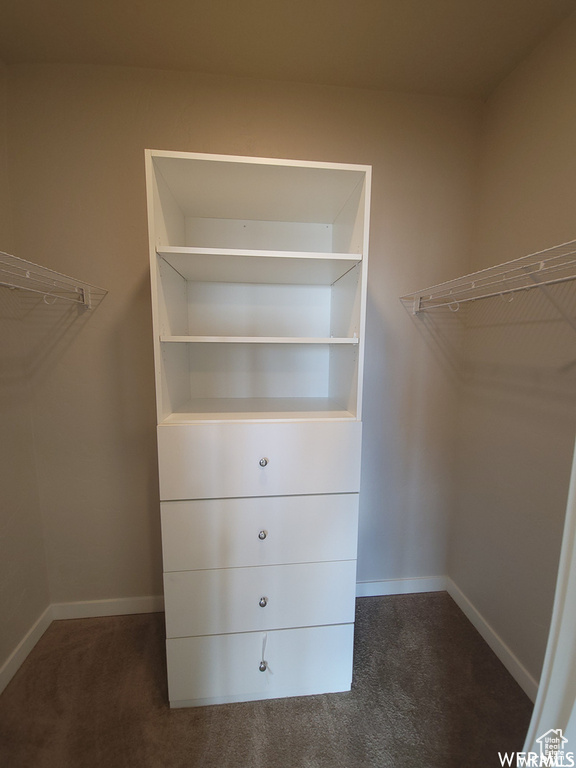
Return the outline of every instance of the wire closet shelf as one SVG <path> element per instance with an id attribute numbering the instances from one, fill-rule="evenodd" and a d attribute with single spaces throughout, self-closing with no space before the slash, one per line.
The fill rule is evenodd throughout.
<path id="1" fill-rule="evenodd" d="M 42 295 L 48 305 L 60 300 L 79 304 L 88 309 L 92 307 L 94 300 L 100 300 L 107 294 L 106 290 L 4 252 L 0 251 L 0 285 L 13 289 L 19 289 Z"/>
<path id="2" fill-rule="evenodd" d="M 576 240 L 560 245 L 457 278 L 401 297 L 401 302 L 415 314 L 440 308 L 447 308 L 453 312 L 457 312 L 461 304 L 481 299 L 512 294 L 537 287 L 567 282 L 576 279 Z"/>

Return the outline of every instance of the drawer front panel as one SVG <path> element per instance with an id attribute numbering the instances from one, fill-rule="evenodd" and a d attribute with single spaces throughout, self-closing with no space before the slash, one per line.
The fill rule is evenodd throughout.
<path id="1" fill-rule="evenodd" d="M 343 494 L 339 495 L 259 497 L 240 499 L 217 499 L 161 502 L 164 571 L 176 571 L 355 559 L 357 546 L 358 494 Z"/>
<path id="2" fill-rule="evenodd" d="M 353 624 L 337 626 L 327 626 L 284 630 L 264 633 L 169 639 L 167 645 L 169 695 L 172 705 L 198 705 L 253 698 L 270 698 L 292 695 L 304 695 L 349 690 L 352 676 Z M 262 672 L 259 668 L 263 657 L 269 668 Z"/>
<path id="3" fill-rule="evenodd" d="M 166 629 L 168 638 L 203 635 L 346 623 L 354 621 L 356 561 L 335 562 L 166 573 L 164 577 L 164 588 L 166 612 Z"/>
<path id="4" fill-rule="evenodd" d="M 162 500 L 175 500 L 231 497 L 289 495 L 295 494 L 354 493 L 359 491 L 361 440 L 361 422 L 298 422 L 294 423 L 225 423 L 189 425 L 159 425 L 158 432 L 160 495 Z"/>

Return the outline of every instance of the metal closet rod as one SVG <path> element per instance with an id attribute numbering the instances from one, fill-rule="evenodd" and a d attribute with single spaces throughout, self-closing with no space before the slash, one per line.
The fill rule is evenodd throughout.
<path id="1" fill-rule="evenodd" d="M 538 287 L 566 282 L 576 279 L 576 241 L 571 241 L 560 245 L 460 277 L 402 297 L 400 301 L 411 306 L 413 314 L 438 308 L 446 307 L 456 312 L 461 303 L 513 293 Z"/>
<path id="2" fill-rule="evenodd" d="M 79 304 L 89 309 L 92 305 L 92 298 L 96 296 L 102 298 L 107 294 L 106 290 L 20 258 L 0 250 L 0 285 L 13 289 L 18 289 L 43 295 L 46 303 L 54 303 L 57 299 Z M 51 297 L 54 301 L 46 301 Z"/>

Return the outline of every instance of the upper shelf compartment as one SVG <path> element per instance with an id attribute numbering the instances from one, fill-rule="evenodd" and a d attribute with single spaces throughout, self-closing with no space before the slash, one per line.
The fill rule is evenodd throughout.
<path id="1" fill-rule="evenodd" d="M 186 280 L 201 282 L 265 283 L 290 284 L 331 285 L 361 261 L 361 256 L 342 253 L 326 253 L 295 251 L 240 250 L 231 248 L 165 247 L 157 249 L 157 253 Z"/>
<path id="2" fill-rule="evenodd" d="M 314 254 L 338 257 L 354 254 L 360 260 L 364 241 L 364 202 L 366 173 L 363 166 L 305 163 L 277 160 L 216 156 L 197 156 L 159 151 L 148 151 L 149 172 L 156 179 L 151 193 L 155 222 L 155 249 L 164 255 L 172 249 L 201 249 L 207 257 L 214 256 L 213 248 L 221 255 L 237 256 L 243 250 L 245 259 L 258 259 L 260 251 L 270 259 L 277 252 L 287 257 L 299 254 L 304 258 Z"/>
<path id="3" fill-rule="evenodd" d="M 458 311 L 460 304 L 494 296 L 511 294 L 540 286 L 544 286 L 566 282 L 576 279 L 576 241 L 572 241 L 510 261 L 404 296 L 400 299 L 414 314 L 439 308 L 446 307 L 453 311 Z"/>

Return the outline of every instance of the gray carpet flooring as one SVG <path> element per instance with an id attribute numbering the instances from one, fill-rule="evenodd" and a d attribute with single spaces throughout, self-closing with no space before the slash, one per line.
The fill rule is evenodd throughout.
<path id="1" fill-rule="evenodd" d="M 0 765 L 12 768 L 487 768 L 499 765 L 498 752 L 520 751 L 529 722 L 532 704 L 446 593 L 358 599 L 353 687 L 352 692 L 170 711 L 167 702 L 162 613 L 53 622 L 0 698 Z"/>

